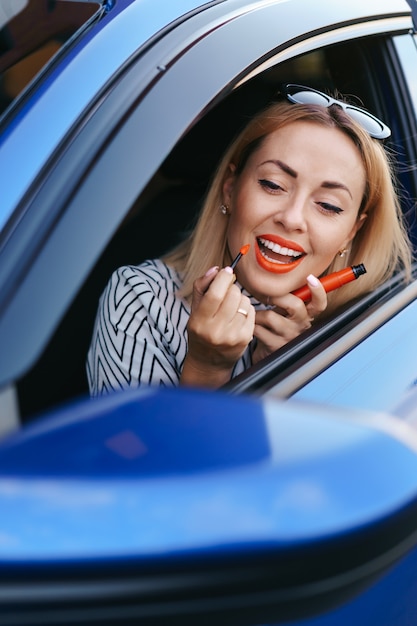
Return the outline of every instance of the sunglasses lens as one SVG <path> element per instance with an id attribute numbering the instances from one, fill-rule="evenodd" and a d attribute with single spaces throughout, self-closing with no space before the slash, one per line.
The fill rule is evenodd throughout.
<path id="1" fill-rule="evenodd" d="M 293 100 L 299 104 L 315 104 L 323 106 L 328 106 L 330 101 L 325 95 L 318 92 L 306 90 L 304 91 L 299 90 L 294 93 L 288 92 L 288 94 Z"/>
<path id="2" fill-rule="evenodd" d="M 372 136 L 378 138 L 387 138 L 390 134 L 390 130 L 380 122 L 380 121 L 364 112 L 352 107 L 347 106 L 346 110 L 351 117 L 357 122 Z"/>

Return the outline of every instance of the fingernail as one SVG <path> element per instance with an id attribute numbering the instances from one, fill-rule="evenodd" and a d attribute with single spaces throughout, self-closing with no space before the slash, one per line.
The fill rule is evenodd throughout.
<path id="1" fill-rule="evenodd" d="M 317 287 L 320 283 L 319 279 L 313 275 L 311 273 L 306 279 L 309 285 L 310 285 L 313 287 Z"/>
<path id="2" fill-rule="evenodd" d="M 226 266 L 224 269 L 224 271 L 230 274 L 233 274 L 234 273 L 232 268 L 230 266 Z"/>
<path id="3" fill-rule="evenodd" d="M 219 270 L 219 266 L 214 266 L 207 270 L 206 274 L 205 272 L 205 277 L 208 277 L 212 275 Z"/>

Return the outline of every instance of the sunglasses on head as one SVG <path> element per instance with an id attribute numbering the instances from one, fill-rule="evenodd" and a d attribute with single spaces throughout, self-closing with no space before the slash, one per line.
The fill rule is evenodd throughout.
<path id="1" fill-rule="evenodd" d="M 335 104 L 341 107 L 348 115 L 362 126 L 368 133 L 372 137 L 378 139 L 385 139 L 391 135 L 391 129 L 376 117 L 363 109 L 333 98 L 322 92 L 306 86 L 295 84 L 286 84 L 282 90 L 284 94 L 290 102 L 300 104 L 313 104 L 328 107 Z"/>

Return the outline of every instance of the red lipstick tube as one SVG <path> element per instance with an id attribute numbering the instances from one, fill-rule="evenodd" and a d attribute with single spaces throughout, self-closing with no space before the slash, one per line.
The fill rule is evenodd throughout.
<path id="1" fill-rule="evenodd" d="M 358 278 L 362 275 L 366 273 L 366 267 L 362 264 L 351 266 L 323 277 L 320 281 L 324 287 L 327 293 L 336 289 Z M 309 286 L 306 285 L 292 292 L 295 295 L 300 298 L 305 302 L 309 301 L 311 298 L 311 292 Z"/>

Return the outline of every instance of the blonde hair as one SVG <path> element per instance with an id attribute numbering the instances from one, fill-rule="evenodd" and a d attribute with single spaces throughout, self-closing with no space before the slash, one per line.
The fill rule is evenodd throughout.
<path id="1" fill-rule="evenodd" d="M 409 278 L 411 272 L 411 248 L 404 224 L 398 199 L 390 156 L 380 141 L 373 139 L 337 105 L 326 108 L 315 105 L 301 105 L 282 102 L 272 105 L 253 118 L 226 151 L 218 166 L 205 200 L 196 227 L 188 239 L 163 258 L 165 262 L 174 267 L 184 275 L 183 295 L 190 300 L 194 280 L 205 273 L 208 268 L 217 265 L 221 267 L 226 263 L 227 245 L 226 237 L 228 220 L 221 212 L 224 181 L 230 173 L 230 163 L 236 166 L 235 176 L 240 176 L 249 157 L 260 145 L 265 137 L 277 129 L 298 121 L 308 121 L 328 127 L 337 128 L 349 136 L 360 152 L 365 170 L 366 187 L 358 215 L 366 214 L 366 218 L 351 243 L 349 253 L 343 258 L 336 256 L 325 273 L 330 273 L 348 265 L 363 263 L 367 270 L 367 274 L 342 289 L 329 294 L 328 312 L 350 300 L 374 289 L 401 268 Z"/>

